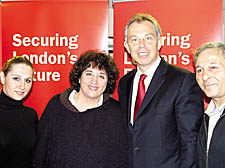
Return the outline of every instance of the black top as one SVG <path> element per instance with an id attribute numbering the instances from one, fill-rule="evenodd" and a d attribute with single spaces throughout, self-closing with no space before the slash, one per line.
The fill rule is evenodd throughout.
<path id="1" fill-rule="evenodd" d="M 102 106 L 88 110 L 84 112 L 78 112 L 76 108 L 68 101 L 69 94 L 73 90 L 69 89 L 61 94 L 53 97 L 48 104 L 41 118 L 38 130 L 38 141 L 34 159 L 34 167 L 37 168 L 107 168 L 123 168 L 127 167 L 127 143 L 121 118 L 121 112 L 119 103 L 113 99 L 104 97 L 104 102 Z"/>
<path id="2" fill-rule="evenodd" d="M 0 95 L 0 168 L 30 168 L 32 159 L 33 152 L 36 142 L 36 128 L 38 117 L 36 111 L 30 107 L 24 106 L 22 101 L 18 101 L 10 98 L 2 91 Z"/>
<path id="3" fill-rule="evenodd" d="M 213 131 L 212 135 L 208 152 L 208 157 L 207 154 L 207 144 L 208 134 L 209 120 L 209 116 L 206 114 L 204 114 L 203 121 L 202 121 L 200 130 L 198 135 L 197 148 L 197 164 L 198 164 L 197 168 L 224 168 L 225 166 L 225 118 L 225 109 L 216 124 Z"/>

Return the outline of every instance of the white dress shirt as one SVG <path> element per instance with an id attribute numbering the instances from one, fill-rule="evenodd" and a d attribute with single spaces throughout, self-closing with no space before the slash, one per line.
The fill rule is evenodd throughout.
<path id="1" fill-rule="evenodd" d="M 215 128 L 216 124 L 218 121 L 223 112 L 225 107 L 225 103 L 224 103 L 217 108 L 215 108 L 215 104 L 214 104 L 213 100 L 211 100 L 205 112 L 209 117 L 208 133 L 207 142 L 207 150 L 209 149 L 210 143 L 212 136 L 214 128 Z"/>
<path id="2" fill-rule="evenodd" d="M 137 73 L 135 75 L 133 83 L 132 99 L 131 108 L 131 115 L 130 122 L 133 126 L 133 120 L 135 104 L 137 95 L 139 79 L 142 73 L 138 67 L 137 68 Z M 148 75 L 147 76 L 144 81 L 145 86 L 145 90 L 146 92 L 148 88 L 155 72 L 160 63 L 161 59 L 159 56 L 152 66 L 148 69 L 147 70 L 144 74 Z"/>

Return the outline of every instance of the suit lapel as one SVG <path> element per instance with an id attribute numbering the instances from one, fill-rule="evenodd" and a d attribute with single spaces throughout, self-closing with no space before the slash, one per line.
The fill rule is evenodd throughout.
<path id="1" fill-rule="evenodd" d="M 150 102 L 159 89 L 165 81 L 166 80 L 166 76 L 168 65 L 163 59 L 162 59 L 154 75 L 153 76 L 153 77 L 146 93 L 141 105 L 138 113 L 137 116 L 138 117 Z"/>
<path id="2" fill-rule="evenodd" d="M 207 140 L 206 138 L 208 134 L 208 129 L 209 117 L 205 114 L 204 114 L 202 122 L 203 122 L 202 125 L 201 131 L 200 131 L 198 136 L 199 138 L 199 142 L 201 150 L 201 152 L 204 152 L 205 153 L 207 146 Z"/>

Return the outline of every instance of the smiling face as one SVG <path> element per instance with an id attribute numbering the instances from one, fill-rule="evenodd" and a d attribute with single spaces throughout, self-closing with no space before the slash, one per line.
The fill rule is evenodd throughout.
<path id="1" fill-rule="evenodd" d="M 21 63 L 17 64 L 12 64 L 11 67 L 6 76 L 5 76 L 3 72 L 1 72 L 1 82 L 3 86 L 3 90 L 5 94 L 13 99 L 18 100 L 22 100 L 29 92 L 32 86 L 32 83 L 33 71 L 31 67 L 25 64 Z"/>
<path id="2" fill-rule="evenodd" d="M 79 94 L 83 95 L 81 96 L 87 99 L 94 99 L 98 100 L 105 90 L 107 85 L 108 77 L 106 71 L 102 69 L 102 70 L 95 68 L 90 67 L 83 71 L 80 80 L 80 89 Z"/>
<path id="3" fill-rule="evenodd" d="M 215 103 L 219 105 L 225 102 L 225 59 L 221 50 L 217 48 L 208 48 L 210 49 L 203 50 L 198 56 L 195 67 L 196 67 L 196 79 L 199 85 L 208 97 L 211 97 L 214 101 Z"/>
<path id="4" fill-rule="evenodd" d="M 128 40 L 124 42 L 124 45 L 127 50 L 131 55 L 132 59 L 136 62 L 141 71 L 144 72 L 157 60 L 158 56 L 158 51 L 160 48 L 160 41 L 157 37 L 157 34 L 155 29 L 152 23 L 148 21 L 144 21 L 140 23 L 135 22 L 130 25 L 128 29 Z"/>

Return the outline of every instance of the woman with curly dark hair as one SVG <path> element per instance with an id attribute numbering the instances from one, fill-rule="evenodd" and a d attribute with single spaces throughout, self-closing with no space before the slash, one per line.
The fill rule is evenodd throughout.
<path id="1" fill-rule="evenodd" d="M 118 168 L 127 168 L 127 141 L 125 135 L 125 128 L 122 124 L 120 104 L 109 95 L 113 93 L 118 75 L 118 70 L 114 61 L 110 56 L 98 51 L 87 51 L 81 55 L 77 62 L 74 65 L 70 75 L 71 88 L 66 89 L 66 91 L 53 97 L 48 104 L 40 120 L 38 131 L 38 142 L 33 163 L 33 168 Z"/>

